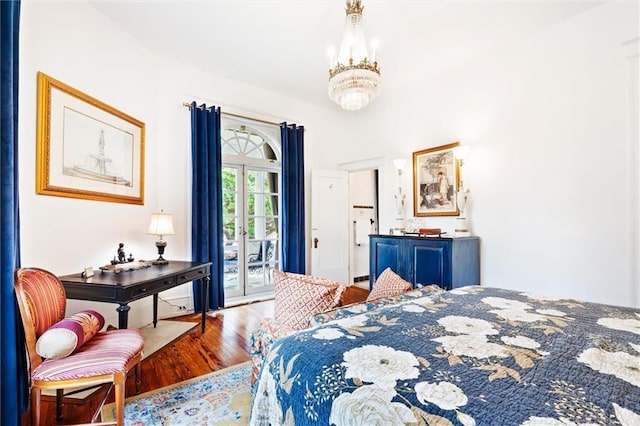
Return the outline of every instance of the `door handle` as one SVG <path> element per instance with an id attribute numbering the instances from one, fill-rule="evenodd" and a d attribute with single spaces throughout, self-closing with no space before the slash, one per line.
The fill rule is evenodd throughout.
<path id="1" fill-rule="evenodd" d="M 317 249 L 318 247 L 318 242 L 319 240 L 316 236 L 316 239 L 315 237 L 313 241 L 314 243 L 314 248 Z"/>

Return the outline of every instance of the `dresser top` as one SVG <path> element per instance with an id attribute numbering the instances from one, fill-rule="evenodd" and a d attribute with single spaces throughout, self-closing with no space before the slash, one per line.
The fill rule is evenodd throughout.
<path id="1" fill-rule="evenodd" d="M 376 234 L 370 234 L 369 236 L 372 238 L 389 238 L 408 239 L 431 240 L 441 241 L 462 240 L 477 240 L 480 238 L 477 236 L 457 236 L 445 234 L 444 236 L 432 236 L 420 235 L 417 233 L 408 233 L 410 234 L 402 235 Z"/>

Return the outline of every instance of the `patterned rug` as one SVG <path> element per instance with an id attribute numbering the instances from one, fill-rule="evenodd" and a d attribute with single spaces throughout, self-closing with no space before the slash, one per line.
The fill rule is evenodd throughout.
<path id="1" fill-rule="evenodd" d="M 251 401 L 250 378 L 251 365 L 249 361 L 241 364 L 169 386 L 129 398 L 125 399 L 125 424 L 139 426 L 162 425 L 214 425 L 218 426 L 227 425 L 247 425 Z M 103 407 L 102 414 L 102 421 L 112 421 L 115 417 L 115 404 L 108 404 Z"/>

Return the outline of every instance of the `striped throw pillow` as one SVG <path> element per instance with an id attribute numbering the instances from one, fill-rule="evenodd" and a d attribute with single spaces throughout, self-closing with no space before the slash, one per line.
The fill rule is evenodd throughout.
<path id="1" fill-rule="evenodd" d="M 42 358 L 61 358 L 70 355 L 97 334 L 104 325 L 105 321 L 103 316 L 98 312 L 91 310 L 84 310 L 62 320 L 49 327 L 38 339 L 36 343 L 36 351 Z"/>

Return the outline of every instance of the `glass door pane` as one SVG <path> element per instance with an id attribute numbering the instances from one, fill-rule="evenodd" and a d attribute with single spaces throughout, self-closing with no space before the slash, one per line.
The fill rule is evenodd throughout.
<path id="1" fill-rule="evenodd" d="M 222 192 L 223 204 L 224 261 L 223 274 L 224 289 L 226 297 L 235 297 L 244 295 L 244 280 L 241 272 L 245 265 L 240 265 L 242 257 L 240 253 L 244 250 L 241 245 L 242 237 L 241 233 L 242 227 L 242 215 L 241 213 L 243 205 L 240 192 L 242 176 L 241 167 L 227 165 L 223 167 L 222 176 L 223 188 Z"/>
<path id="2" fill-rule="evenodd" d="M 246 206 L 247 232 L 247 283 L 245 295 L 254 294 L 273 290 L 272 270 L 279 266 L 279 248 L 277 243 L 279 239 L 279 216 L 278 212 L 279 204 L 279 176 L 278 172 L 246 166 L 246 188 L 247 202 Z"/>
<path id="3" fill-rule="evenodd" d="M 273 287 L 272 271 L 279 268 L 279 227 L 279 172 L 239 165 L 228 165 L 223 166 L 223 221 L 224 243 L 224 270 L 223 274 L 225 294 L 227 298 L 244 296 L 272 291 Z"/>

